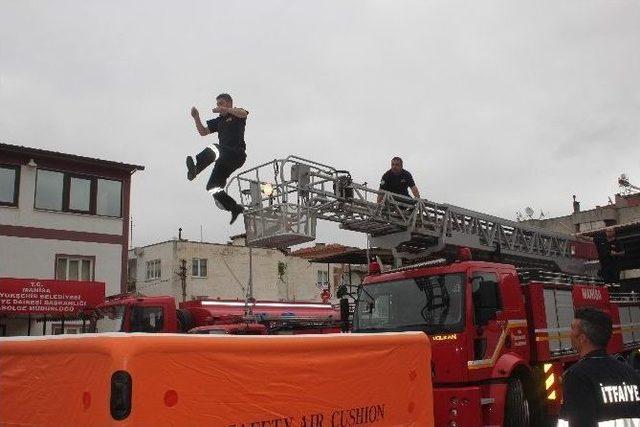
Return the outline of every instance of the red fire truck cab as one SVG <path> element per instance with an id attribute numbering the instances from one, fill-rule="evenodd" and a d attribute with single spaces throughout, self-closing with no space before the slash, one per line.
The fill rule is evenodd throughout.
<path id="1" fill-rule="evenodd" d="M 562 399 L 559 379 L 565 369 L 578 359 L 569 339 L 570 324 L 576 308 L 591 306 L 607 311 L 613 317 L 614 333 L 607 351 L 631 362 L 637 357 L 640 344 L 640 301 L 637 296 L 613 294 L 614 287 L 596 283 L 591 279 L 538 271 L 518 269 L 508 264 L 474 261 L 447 262 L 439 260 L 368 276 L 359 291 L 352 327 L 354 332 L 423 331 L 429 335 L 432 343 L 432 369 L 436 426 L 469 426 L 484 425 L 527 426 L 557 415 Z"/>
<path id="2" fill-rule="evenodd" d="M 235 300 L 202 299 L 180 303 L 177 310 L 175 299 L 171 296 L 145 296 L 130 294 L 109 297 L 105 303 L 98 308 L 96 317 L 92 323 L 95 332 L 198 333 L 260 334 L 263 328 L 267 334 L 298 333 L 321 333 L 340 332 L 340 312 L 329 304 L 310 302 L 294 302 L 260 301 L 247 303 Z M 241 325 L 250 325 L 245 328 Z"/>

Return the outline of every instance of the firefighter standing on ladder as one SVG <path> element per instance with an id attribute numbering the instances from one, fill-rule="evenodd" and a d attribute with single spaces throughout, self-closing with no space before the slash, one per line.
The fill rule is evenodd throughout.
<path id="1" fill-rule="evenodd" d="M 607 355 L 606 347 L 612 333 L 612 321 L 608 314 L 593 308 L 583 308 L 576 311 L 571 326 L 570 336 L 572 345 L 578 352 L 580 360 L 567 370 L 563 378 L 563 402 L 558 422 L 558 427 L 593 427 L 597 426 L 634 427 L 640 426 L 640 376 L 627 364 Z"/>
<path id="2" fill-rule="evenodd" d="M 411 174 L 411 173 L 403 168 L 403 160 L 399 157 L 394 157 L 391 161 L 391 168 L 382 175 L 379 189 L 409 197 L 408 189 L 410 189 L 416 199 L 420 199 L 420 194 Z M 377 198 L 377 203 L 380 204 L 383 200 L 383 195 L 379 194 Z"/>
<path id="3" fill-rule="evenodd" d="M 217 107 L 211 110 L 219 116 L 207 121 L 206 127 L 202 124 L 199 113 L 196 107 L 192 107 L 191 112 L 198 132 L 202 137 L 218 131 L 219 144 L 211 144 L 196 156 L 196 161 L 190 156 L 186 157 L 187 173 L 187 178 L 191 181 L 203 170 L 211 164 L 215 163 L 206 188 L 213 197 L 218 207 L 231 212 L 231 225 L 235 222 L 239 214 L 243 212 L 243 207 L 224 191 L 227 180 L 233 172 L 242 166 L 246 160 L 244 133 L 248 112 L 241 108 L 234 108 L 232 97 L 226 93 L 216 96 Z"/>

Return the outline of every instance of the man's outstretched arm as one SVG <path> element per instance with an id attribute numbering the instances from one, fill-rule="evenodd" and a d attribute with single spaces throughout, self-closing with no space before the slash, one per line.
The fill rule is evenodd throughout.
<path id="1" fill-rule="evenodd" d="M 413 185 L 415 186 L 410 187 L 410 189 L 415 198 L 419 199 L 420 198 L 420 194 L 418 189 L 417 186 Z"/>
<path id="2" fill-rule="evenodd" d="M 191 112 L 191 116 L 193 117 L 197 131 L 201 136 L 205 136 L 211 133 L 212 133 L 207 127 L 202 124 L 199 113 L 196 107 L 192 107 Z"/>
<path id="3" fill-rule="evenodd" d="M 245 118 L 247 117 L 249 113 L 245 109 L 241 108 L 225 107 L 217 107 L 212 110 L 214 114 L 215 113 L 227 113 L 235 116 L 239 118 Z"/>

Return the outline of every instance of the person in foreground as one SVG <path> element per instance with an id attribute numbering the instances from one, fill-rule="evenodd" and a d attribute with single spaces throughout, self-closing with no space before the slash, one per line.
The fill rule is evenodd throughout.
<path id="1" fill-rule="evenodd" d="M 612 322 L 608 313 L 592 308 L 577 309 L 571 325 L 570 337 L 572 345 L 577 351 L 580 359 L 565 372 L 563 379 L 563 401 L 557 427 L 590 427 L 594 426 L 629 427 L 640 427 L 640 376 L 627 364 L 606 354 L 606 347 L 612 334 Z"/>

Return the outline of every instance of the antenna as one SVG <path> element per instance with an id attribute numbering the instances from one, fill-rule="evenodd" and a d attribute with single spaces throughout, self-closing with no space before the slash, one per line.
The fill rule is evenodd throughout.
<path id="1" fill-rule="evenodd" d="M 633 193 L 635 191 L 640 191 L 640 187 L 637 186 L 632 184 L 629 180 L 628 176 L 624 173 L 622 173 L 618 179 L 618 185 L 619 185 L 621 189 L 621 193 L 622 193 L 626 195 Z"/>
<path id="2" fill-rule="evenodd" d="M 527 216 L 531 219 L 533 219 L 533 215 L 535 212 L 531 207 L 527 206 L 525 209 L 525 212 Z"/>

